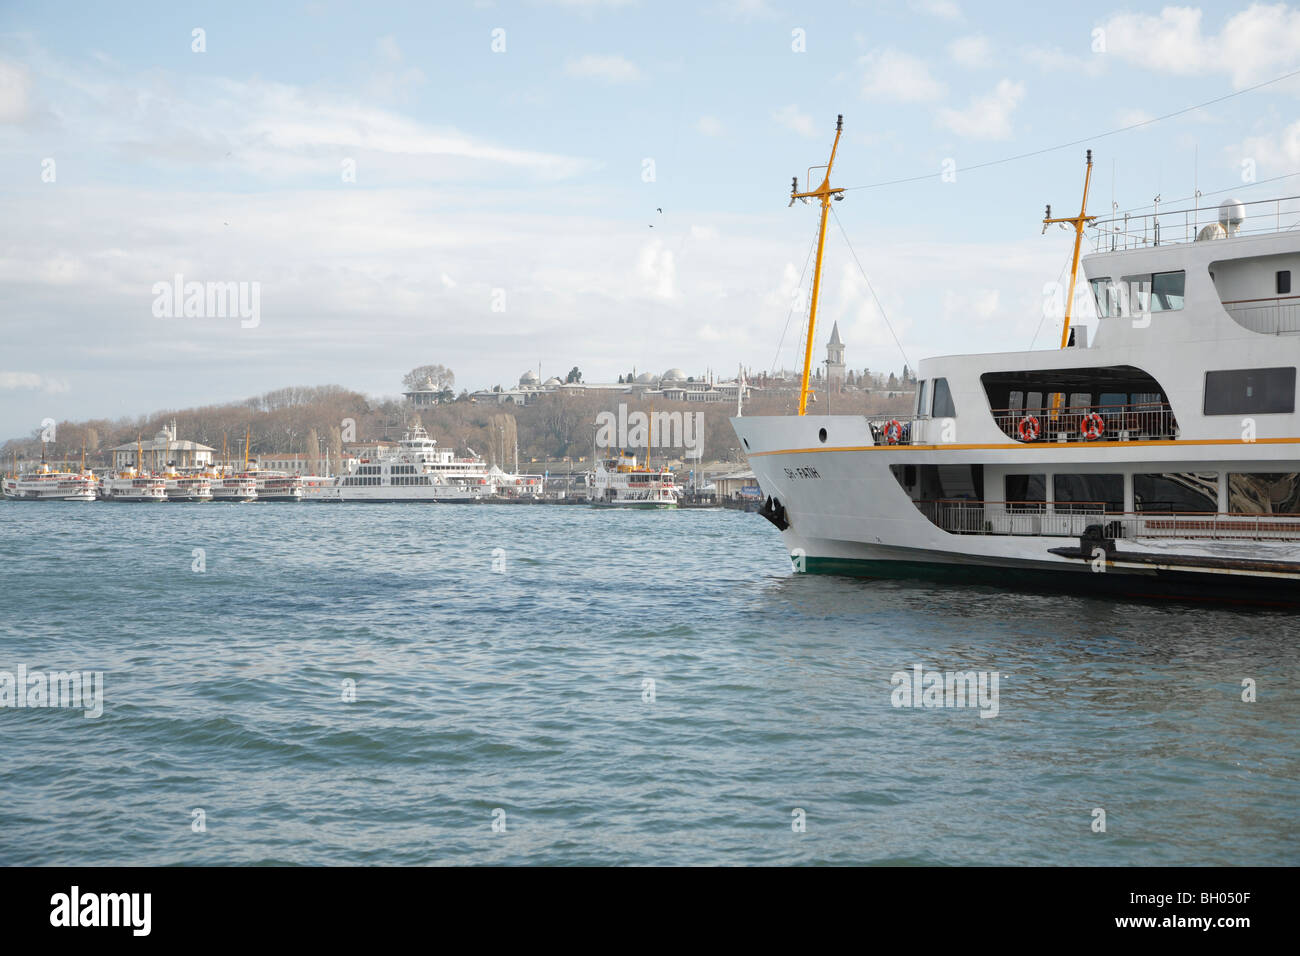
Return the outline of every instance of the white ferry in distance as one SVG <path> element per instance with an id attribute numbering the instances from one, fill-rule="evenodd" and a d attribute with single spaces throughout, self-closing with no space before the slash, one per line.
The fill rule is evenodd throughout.
<path id="1" fill-rule="evenodd" d="M 101 485 L 101 493 L 104 500 L 108 501 L 130 503 L 155 502 L 163 502 L 168 500 L 167 489 L 167 481 L 164 477 L 140 471 L 132 466 L 116 474 L 105 478 Z"/>
<path id="2" fill-rule="evenodd" d="M 620 450 L 618 454 L 598 461 L 589 483 L 589 497 L 593 505 L 626 508 L 677 508 L 678 494 L 673 473 L 666 468 L 655 468 L 637 465 L 637 458 Z"/>
<path id="3" fill-rule="evenodd" d="M 212 500 L 211 479 L 204 473 L 179 472 L 170 465 L 163 475 L 167 500 L 183 502 L 206 502 Z"/>
<path id="4" fill-rule="evenodd" d="M 396 502 L 477 503 L 492 492 L 485 464 L 478 458 L 457 458 L 452 450 L 439 448 L 418 420 L 409 425 L 395 452 L 381 451 L 376 459 L 363 459 L 351 473 L 335 478 L 333 487 L 313 488 L 310 500 L 352 502 Z"/>
<path id="5" fill-rule="evenodd" d="M 2 490 L 5 498 L 24 501 L 96 501 L 98 482 L 94 475 L 87 472 L 56 471 L 43 461 L 33 472 L 7 474 L 3 480 Z"/>
<path id="6" fill-rule="evenodd" d="M 1082 266 L 1099 314 L 1094 342 L 1070 323 L 1072 279 L 1060 349 L 935 357 L 920 363 L 915 413 L 901 421 L 805 413 L 821 262 L 817 256 L 799 415 L 737 418 L 732 420 L 765 497 L 762 513 L 779 528 L 798 571 L 953 578 L 1004 584 L 1062 586 L 1139 596 L 1211 598 L 1300 604 L 1300 419 L 1296 407 L 1296 378 L 1300 360 L 1300 228 L 1300 197 L 1249 203 L 1227 200 L 1214 209 L 1180 208 L 1098 222 L 1086 215 L 1091 153 L 1080 215 L 1043 221 L 1069 223 L 1075 233 L 1075 270 L 1085 227 L 1095 230 Z M 791 196 L 821 203 L 823 236 L 828 205 L 841 191 L 830 186 L 830 165 L 820 186 Z"/>
<path id="7" fill-rule="evenodd" d="M 238 503 L 258 500 L 257 478 L 249 473 L 222 473 L 211 479 L 212 500 L 219 502 L 231 502 Z"/>
<path id="8" fill-rule="evenodd" d="M 288 502 L 303 501 L 304 489 L 304 481 L 301 476 L 291 475 L 284 472 L 258 471 L 254 473 L 256 496 L 257 501 Z"/>

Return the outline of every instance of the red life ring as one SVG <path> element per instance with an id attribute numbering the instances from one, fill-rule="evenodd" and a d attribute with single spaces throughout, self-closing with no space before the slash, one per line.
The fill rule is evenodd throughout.
<path id="1" fill-rule="evenodd" d="M 1084 416 L 1081 425 L 1081 433 L 1086 440 L 1095 440 L 1101 436 L 1105 429 L 1104 419 L 1097 413 L 1093 412 Z"/>
<path id="2" fill-rule="evenodd" d="M 884 433 L 886 440 L 889 444 L 896 444 L 900 441 L 902 433 L 902 424 L 897 420 L 891 420 L 885 426 Z"/>
<path id="3" fill-rule="evenodd" d="M 1031 442 L 1037 440 L 1041 433 L 1041 426 L 1037 418 L 1031 415 L 1026 415 L 1020 421 L 1018 427 L 1018 433 L 1021 440 L 1025 442 Z"/>

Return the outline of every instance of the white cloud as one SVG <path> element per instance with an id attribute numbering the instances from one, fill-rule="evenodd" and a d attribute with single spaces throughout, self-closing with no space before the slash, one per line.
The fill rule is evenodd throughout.
<path id="1" fill-rule="evenodd" d="M 1199 8 L 1167 6 L 1158 15 L 1123 13 L 1112 16 L 1102 25 L 1107 53 L 1148 69 L 1179 75 L 1229 74 L 1235 87 L 1243 87 L 1292 69 L 1300 60 L 1300 12 L 1283 3 L 1268 5 L 1256 3 L 1229 18 L 1218 35 L 1203 32 L 1203 14 Z"/>
<path id="2" fill-rule="evenodd" d="M 640 72 L 631 61 L 620 55 L 615 54 L 609 55 L 588 54 L 565 62 L 564 72 L 571 76 L 585 78 L 594 78 L 613 83 L 631 82 L 640 78 Z"/>
<path id="3" fill-rule="evenodd" d="M 1248 137 L 1239 144 L 1225 150 L 1230 164 L 1238 167 L 1243 160 L 1252 160 L 1259 171 L 1274 174 L 1292 171 L 1300 165 L 1300 120 L 1283 129 L 1277 136 L 1269 135 Z"/>
<path id="4" fill-rule="evenodd" d="M 772 19 L 776 14 L 766 0 L 722 0 L 719 6 L 720 11 L 727 16 L 739 19 Z"/>
<path id="5" fill-rule="evenodd" d="M 948 46 L 949 55 L 953 61 L 963 66 L 974 68 L 984 68 L 994 65 L 994 60 L 992 46 L 987 37 L 981 34 L 975 34 L 956 38 Z"/>
<path id="6" fill-rule="evenodd" d="M 1056 46 L 1032 46 L 1024 50 L 1023 56 L 1026 61 L 1046 72 L 1065 72 L 1090 76 L 1097 76 L 1105 70 L 1106 56 L 1095 53 L 1089 53 L 1085 55 L 1068 54 Z"/>
<path id="7" fill-rule="evenodd" d="M 936 99 L 944 94 L 945 86 L 932 76 L 926 62 L 918 57 L 891 49 L 873 50 L 862 59 L 863 73 L 861 92 L 865 99 L 904 102 L 916 102 Z"/>
<path id="8" fill-rule="evenodd" d="M 20 64 L 0 58 L 0 123 L 15 123 L 25 119 L 29 111 L 30 78 L 27 69 Z"/>
<path id="9" fill-rule="evenodd" d="M 1011 115 L 1024 97 L 1024 86 L 1007 79 L 1002 79 L 991 93 L 973 98 L 965 110 L 947 108 L 940 110 L 938 120 L 941 125 L 959 135 L 977 139 L 1005 139 L 1011 136 Z"/>
<path id="10" fill-rule="evenodd" d="M 1150 122 L 1155 116 L 1142 108 L 1127 108 L 1119 111 L 1116 115 L 1116 126 L 1119 128 L 1124 128 Z"/>
<path id="11" fill-rule="evenodd" d="M 915 11 L 948 20 L 958 20 L 962 18 L 962 13 L 958 4 L 952 0 L 909 0 L 908 6 Z"/>
<path id="12" fill-rule="evenodd" d="M 781 125 L 801 135 L 810 137 L 815 135 L 817 131 L 816 125 L 810 115 L 800 112 L 796 105 L 792 104 L 781 108 L 772 114 L 772 119 Z"/>
<path id="13" fill-rule="evenodd" d="M 704 115 L 699 118 L 695 125 L 697 130 L 701 133 L 708 136 L 721 136 L 724 131 L 722 124 L 717 118 L 710 115 Z"/>
<path id="14" fill-rule="evenodd" d="M 47 377 L 34 373 L 0 371 L 0 390 L 29 390 L 40 391 L 50 394 L 61 393 L 69 391 L 69 386 L 65 381 Z"/>
<path id="15" fill-rule="evenodd" d="M 676 293 L 676 273 L 675 258 L 672 251 L 665 248 L 662 240 L 656 239 L 648 242 L 641 249 L 636 269 L 636 273 L 643 283 L 643 288 L 646 294 L 663 299 L 672 299 Z"/>

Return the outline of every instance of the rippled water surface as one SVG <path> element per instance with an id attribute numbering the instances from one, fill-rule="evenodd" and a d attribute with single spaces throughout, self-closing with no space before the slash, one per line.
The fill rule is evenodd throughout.
<path id="1" fill-rule="evenodd" d="M 0 708 L 0 864 L 862 863 L 925 864 L 1300 864 L 1300 617 L 1293 612 L 1252 611 L 793 575 L 775 530 L 756 516 L 727 511 L 614 513 L 582 507 L 367 505 L 145 505 L 0 503 L 0 670 L 103 670 L 106 703 L 98 720 L 71 709 Z M 890 676 L 912 667 L 999 672 L 999 713 L 892 707 Z M 1257 681 L 1258 701 L 1241 702 L 1244 678 Z M 1092 832 L 1094 808 L 1106 810 L 1106 833 Z M 796 807 L 806 813 L 806 833 L 791 829 Z M 207 832 L 193 832 L 193 810 L 203 809 Z M 203 548 L 207 570 L 194 572 L 194 548 Z M 344 702 L 345 681 L 355 681 L 356 702 Z M 506 831 L 491 827 L 500 807 Z"/>

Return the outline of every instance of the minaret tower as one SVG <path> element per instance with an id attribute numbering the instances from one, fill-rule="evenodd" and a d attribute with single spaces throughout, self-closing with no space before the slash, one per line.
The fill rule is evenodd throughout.
<path id="1" fill-rule="evenodd" d="M 845 349 L 838 331 L 838 322 L 833 325 L 832 333 L 827 346 L 826 370 L 828 387 L 835 388 L 842 388 L 845 378 L 845 366 L 844 355 Z"/>

